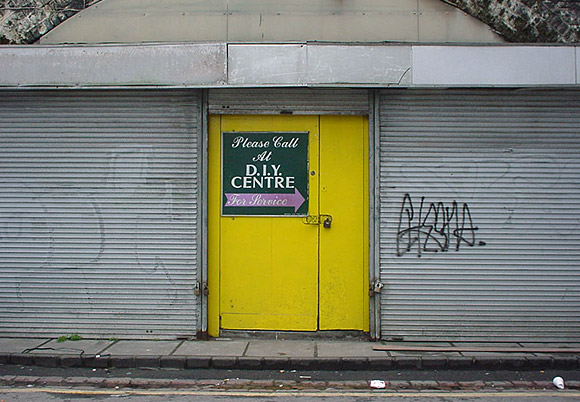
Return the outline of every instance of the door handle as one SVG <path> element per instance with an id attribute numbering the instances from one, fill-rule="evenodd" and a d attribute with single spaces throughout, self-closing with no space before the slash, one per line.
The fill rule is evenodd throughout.
<path id="1" fill-rule="evenodd" d="M 304 224 L 315 225 L 321 225 L 325 228 L 329 229 L 331 226 L 333 218 L 331 215 L 325 214 L 323 214 L 319 215 L 308 215 L 302 219 Z"/>

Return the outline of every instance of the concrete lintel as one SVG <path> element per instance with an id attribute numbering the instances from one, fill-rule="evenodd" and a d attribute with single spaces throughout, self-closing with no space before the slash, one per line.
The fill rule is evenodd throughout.
<path id="1" fill-rule="evenodd" d="M 221 43 L 191 44 L 80 45 L 68 46 L 0 46 L 0 87 L 8 88 L 61 87 L 108 87 L 112 88 L 135 87 L 229 88 L 290 86 L 351 87 L 495 87 L 533 87 L 580 86 L 580 51 L 575 46 L 541 45 L 435 45 L 332 43 L 233 44 Z"/>
<path id="2" fill-rule="evenodd" d="M 575 68 L 576 66 L 575 72 L 575 76 L 576 84 L 579 85 L 580 85 L 580 47 L 578 46 L 577 46 L 574 48 L 576 60 L 575 61 Z"/>
<path id="3" fill-rule="evenodd" d="M 0 86 L 65 86 L 69 87 L 112 86 L 137 86 L 141 85 L 160 86 L 200 86 L 225 84 L 226 75 L 226 48 L 224 44 L 177 44 L 173 45 L 112 45 L 90 46 L 0 46 Z"/>
<path id="4" fill-rule="evenodd" d="M 571 46 L 413 46 L 412 55 L 413 60 L 412 73 L 412 86 L 469 86 L 478 87 L 501 86 L 523 86 L 527 87 L 542 86 L 566 86 L 579 84 L 577 76 L 579 60 L 577 56 L 575 47 Z"/>
<path id="5" fill-rule="evenodd" d="M 407 45 L 386 46 L 382 45 L 334 44 L 234 44 L 228 46 L 228 85 L 338 85 L 342 84 L 380 86 L 404 85 L 410 83 L 408 73 L 411 67 L 411 47 Z"/>

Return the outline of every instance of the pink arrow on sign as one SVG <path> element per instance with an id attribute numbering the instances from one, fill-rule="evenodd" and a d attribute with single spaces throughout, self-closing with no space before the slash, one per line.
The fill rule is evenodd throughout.
<path id="1" fill-rule="evenodd" d="M 296 188 L 294 193 L 225 193 L 226 199 L 225 207 L 294 207 L 295 212 L 301 207 L 305 200 L 301 193 Z"/>

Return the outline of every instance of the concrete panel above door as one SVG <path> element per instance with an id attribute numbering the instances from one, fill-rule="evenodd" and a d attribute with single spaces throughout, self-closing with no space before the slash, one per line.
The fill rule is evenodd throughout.
<path id="1" fill-rule="evenodd" d="M 293 0 L 280 1 L 256 0 L 220 0 L 198 1 L 172 0 L 102 0 L 65 21 L 40 39 L 40 44 L 87 43 L 195 42 L 216 41 L 241 42 L 284 42 L 299 41 L 348 42 L 377 42 L 502 43 L 502 39 L 485 24 L 455 8 L 438 0 L 357 0 L 347 1 L 325 0 L 315 1 Z"/>
<path id="2" fill-rule="evenodd" d="M 502 86 L 511 87 L 576 86 L 580 84 L 578 73 L 580 62 L 576 46 L 543 46 L 539 45 L 513 46 L 459 46 L 371 44 L 330 44 L 312 43 L 290 44 L 257 44 L 201 43 L 197 44 L 113 45 L 91 46 L 0 46 L 0 87 L 91 87 L 169 87 L 192 88 L 283 87 L 368 87 L 443 87 Z"/>
<path id="3" fill-rule="evenodd" d="M 257 85 L 322 84 L 335 84 L 353 82 L 360 84 L 376 84 L 389 85 L 409 83 L 409 77 L 406 73 L 410 70 L 411 60 L 410 47 L 392 46 L 345 46 L 295 44 L 297 45 L 228 45 L 228 82 L 232 85 Z"/>

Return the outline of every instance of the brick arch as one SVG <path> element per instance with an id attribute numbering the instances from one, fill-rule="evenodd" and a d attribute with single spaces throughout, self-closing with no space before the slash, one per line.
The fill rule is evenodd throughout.
<path id="1" fill-rule="evenodd" d="M 509 42 L 575 43 L 580 41 L 580 30 L 578 25 L 580 13 L 580 5 L 577 1 L 547 0 L 439 0 L 453 6 L 478 19 L 489 26 Z M 62 22 L 84 9 L 102 0 L 5 0 L 4 5 L 0 6 L 0 43 L 9 43 L 18 44 L 33 43 Z"/>

